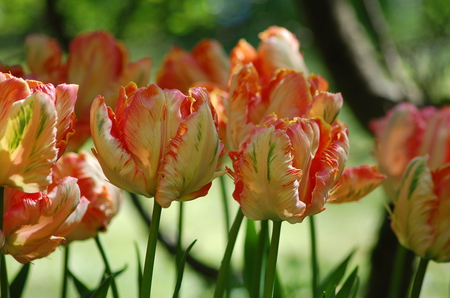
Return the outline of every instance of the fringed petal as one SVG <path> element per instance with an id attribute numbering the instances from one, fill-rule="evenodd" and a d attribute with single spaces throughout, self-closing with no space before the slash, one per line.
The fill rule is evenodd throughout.
<path id="1" fill-rule="evenodd" d="M 98 96 L 93 102 L 91 110 L 91 132 L 96 149 L 92 150 L 102 167 L 104 173 L 110 182 L 118 187 L 131 192 L 149 197 L 154 194 L 148 192 L 147 181 L 142 171 L 139 166 L 128 151 L 123 142 L 123 137 L 117 127 L 113 112 L 107 108 L 102 97 Z"/>
<path id="2" fill-rule="evenodd" d="M 199 195 L 206 195 L 208 189 L 212 180 L 221 175 L 225 174 L 226 171 L 216 172 L 218 162 L 223 146 L 220 142 L 218 136 L 217 128 L 210 109 L 209 101 L 204 101 L 193 114 L 186 119 L 179 127 L 176 137 L 171 140 L 168 153 L 165 157 L 157 192 L 156 199 L 161 206 L 165 207 L 169 207 L 172 201 L 177 200 L 183 201 L 195 199 Z M 209 184 L 207 188 L 204 187 Z"/>
<path id="3" fill-rule="evenodd" d="M 299 200 L 298 193 L 298 186 L 302 171 L 293 167 L 292 163 L 291 144 L 287 135 L 282 130 L 276 130 L 273 126 L 268 128 L 255 128 L 249 138 L 242 146 L 239 152 L 231 154 L 235 171 L 235 180 L 236 188 L 233 194 L 234 198 L 239 202 L 245 215 L 250 219 L 255 220 L 286 220 L 292 223 L 301 222 L 304 218 L 305 204 Z"/>
<path id="4" fill-rule="evenodd" d="M 28 192 L 37 192 L 44 189 L 51 181 L 51 167 L 56 160 L 57 154 L 57 150 L 55 146 L 56 128 L 55 128 L 57 117 L 53 99 L 47 94 L 38 91 L 24 100 L 16 102 L 11 109 L 8 121 L 5 126 L 0 143 L 0 159 L 4 168 L 0 177 L 0 180 L 3 185 L 16 188 Z"/>
<path id="5" fill-rule="evenodd" d="M 364 165 L 364 166 L 349 168 L 345 169 L 337 183 L 337 189 L 333 193 L 329 201 L 331 203 L 340 203 L 356 201 L 362 198 L 371 192 L 380 185 L 386 177 L 386 176 L 380 173 L 375 166 Z"/>
<path id="6" fill-rule="evenodd" d="M 316 94 L 313 98 L 311 107 L 307 114 L 306 118 L 321 117 L 325 120 L 326 124 L 327 123 L 331 125 L 334 122 L 343 106 L 343 101 L 342 97 L 340 93 L 335 94 L 327 92 L 321 92 Z"/>

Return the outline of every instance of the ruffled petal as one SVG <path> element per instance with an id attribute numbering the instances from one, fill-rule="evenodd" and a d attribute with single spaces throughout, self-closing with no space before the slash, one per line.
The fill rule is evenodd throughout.
<path id="1" fill-rule="evenodd" d="M 157 192 L 155 197 L 159 204 L 164 207 L 169 207 L 172 201 L 176 200 L 185 201 L 194 199 L 199 195 L 206 195 L 211 181 L 221 175 L 225 174 L 226 171 L 216 172 L 218 162 L 223 146 L 219 140 L 217 129 L 211 110 L 209 101 L 203 101 L 195 112 L 188 117 L 179 127 L 176 137 L 171 140 L 168 153 L 165 157 Z M 201 92 L 196 96 L 207 96 L 205 92 L 196 87 L 196 92 Z M 207 190 L 203 187 L 208 184 Z"/>
<path id="2" fill-rule="evenodd" d="M 287 135 L 282 130 L 276 130 L 273 126 L 266 128 L 255 128 L 250 136 L 242 146 L 239 152 L 229 153 L 233 161 L 235 183 L 236 187 L 233 196 L 239 203 L 245 216 L 253 220 L 286 220 L 291 223 L 301 222 L 304 218 L 305 204 L 299 200 L 298 191 L 299 181 L 302 175 L 302 171 L 292 166 L 291 144 Z"/>
<path id="3" fill-rule="evenodd" d="M 349 168 L 345 169 L 343 173 L 339 179 L 337 184 L 338 186 L 337 190 L 333 193 L 329 200 L 330 203 L 340 203 L 356 201 L 362 198 L 371 192 L 380 185 L 386 177 L 386 176 L 380 173 L 375 166 L 364 165 L 364 166 Z"/>
<path id="4" fill-rule="evenodd" d="M 319 92 L 313 97 L 312 104 L 306 116 L 308 118 L 318 117 L 322 117 L 325 121 L 327 123 L 331 125 L 334 122 L 343 106 L 343 101 L 342 97 L 340 93 L 336 94 L 331 93 L 327 92 Z"/>
<path id="5" fill-rule="evenodd" d="M 0 180 L 3 185 L 20 189 L 27 192 L 37 192 L 44 189 L 51 181 L 51 167 L 56 160 L 57 154 L 57 150 L 55 146 L 56 128 L 55 128 L 57 117 L 53 99 L 47 94 L 38 91 L 24 100 L 15 102 L 10 111 L 9 118 L 1 135 L 0 148 L 0 161 L 4 168 L 0 175 Z"/>
<path id="6" fill-rule="evenodd" d="M 91 132 L 96 149 L 92 150 L 102 167 L 104 173 L 110 182 L 118 187 L 128 191 L 146 196 L 152 196 L 147 191 L 147 181 L 142 171 L 131 155 L 128 151 L 123 142 L 123 137 L 118 129 L 114 114 L 111 110 L 107 108 L 102 97 L 98 96 L 93 102 L 91 110 Z"/>

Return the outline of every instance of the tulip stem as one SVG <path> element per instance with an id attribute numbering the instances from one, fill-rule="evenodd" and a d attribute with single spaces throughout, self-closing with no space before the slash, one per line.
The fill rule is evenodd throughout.
<path id="1" fill-rule="evenodd" d="M 226 231 L 228 232 L 230 229 L 230 217 L 228 203 L 228 196 L 226 184 L 226 181 L 223 175 L 219 177 L 220 182 L 221 194 L 222 198 L 223 208 L 225 219 Z"/>
<path id="2" fill-rule="evenodd" d="M 414 280 L 410 298 L 419 298 L 420 293 L 422 286 L 423 281 L 427 268 L 427 267 L 429 260 L 424 258 L 420 258 L 419 266 L 418 267 Z"/>
<path id="3" fill-rule="evenodd" d="M 389 297 L 391 298 L 395 298 L 401 296 L 400 294 L 399 296 L 401 286 L 401 282 L 404 270 L 405 263 L 407 251 L 407 249 L 403 247 L 400 243 L 398 243 L 393 270 L 389 292 Z"/>
<path id="4" fill-rule="evenodd" d="M 309 216 L 310 226 L 310 230 L 311 252 L 311 258 L 312 280 L 312 292 L 313 292 L 312 296 L 313 298 L 317 298 L 317 292 L 319 276 L 319 270 L 317 252 L 317 245 L 316 230 L 314 216 Z"/>
<path id="5" fill-rule="evenodd" d="M 149 238 L 148 240 L 146 256 L 142 281 L 140 298 L 149 298 L 151 293 L 151 289 L 153 270 L 156 251 L 156 247 L 158 235 L 161 213 L 162 209 L 160 205 L 154 200 L 152 219 L 150 227 Z"/>
<path id="6" fill-rule="evenodd" d="M 183 254 L 182 245 L 182 232 L 183 212 L 183 208 L 184 204 L 180 200 L 179 204 L 178 229 L 178 233 L 176 246 L 175 255 L 176 275 L 176 281 L 183 269 L 180 265 L 182 258 Z M 178 297 L 180 292 L 176 291 L 178 292 L 174 293 L 174 297 Z"/>
<path id="7" fill-rule="evenodd" d="M 276 267 L 278 251 L 280 237 L 281 231 L 281 227 L 282 221 L 273 221 L 272 232 L 272 236 L 270 246 L 269 257 L 268 257 L 264 289 L 264 298 L 272 298 L 273 294 L 274 285 L 276 276 Z"/>
<path id="8" fill-rule="evenodd" d="M 241 208 L 239 208 L 234 221 L 228 234 L 228 241 L 226 249 L 221 264 L 219 271 L 218 279 L 216 285 L 214 294 L 214 298 L 222 298 L 225 290 L 225 286 L 229 276 L 228 271 L 231 259 L 232 254 L 237 237 L 243 218 L 243 214 Z"/>
<path id="9" fill-rule="evenodd" d="M 0 251 L 0 289 L 1 297 L 8 298 L 10 297 L 8 280 L 5 256 L 1 250 Z M 0 187 L 0 230 L 3 234 L 3 228 L 4 208 L 4 187 Z"/>
<path id="10" fill-rule="evenodd" d="M 69 273 L 69 267 L 68 269 L 69 263 L 69 261 L 70 249 L 68 244 L 64 249 L 63 271 L 62 290 L 61 296 L 62 298 L 66 298 L 67 296 L 68 281 Z"/>
<path id="11" fill-rule="evenodd" d="M 98 248 L 102 257 L 107 275 L 112 276 L 111 285 L 112 292 L 114 298 L 118 298 L 119 296 L 118 291 L 115 280 L 115 277 L 111 269 L 110 262 L 108 257 L 103 243 L 99 236 L 98 235 L 94 238 Z"/>

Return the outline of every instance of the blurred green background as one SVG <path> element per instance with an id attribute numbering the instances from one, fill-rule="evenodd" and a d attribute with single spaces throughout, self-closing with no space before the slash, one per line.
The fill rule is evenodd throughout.
<path id="1" fill-rule="evenodd" d="M 0 0 L 0 60 L 5 64 L 24 64 L 23 40 L 29 33 L 43 33 L 58 39 L 63 47 L 67 48 L 68 42 L 80 32 L 103 29 L 111 32 L 128 46 L 132 60 L 147 56 L 153 59 L 153 74 L 173 43 L 190 50 L 201 38 L 214 38 L 220 41 L 228 53 L 240 39 L 244 38 L 256 48 L 259 42 L 258 33 L 273 25 L 284 26 L 298 36 L 307 65 L 312 72 L 321 74 L 331 83 L 331 92 L 338 92 L 317 50 L 314 33 L 309 29 L 301 5 L 292 0 L 91 0 Z M 392 38 L 413 78 L 432 102 L 445 103 L 450 97 L 449 75 L 450 55 L 450 6 L 446 0 L 379 0 Z M 359 293 L 362 298 L 369 268 L 369 254 L 374 242 L 380 221 L 384 216 L 384 193 L 380 188 L 360 202 L 341 205 L 328 205 L 327 210 L 317 216 L 320 266 L 323 275 L 351 251 L 357 249 L 350 269 L 358 265 L 362 281 Z M 218 183 L 216 180 L 209 195 L 185 204 L 185 247 L 197 239 L 191 254 L 211 266 L 218 268 L 226 245 L 226 234 Z M 130 201 L 126 200 L 122 210 L 112 223 L 109 231 L 102 236 L 115 269 L 128 268 L 118 279 L 118 287 L 123 297 L 137 297 L 137 260 L 135 246 L 137 244 L 143 261 L 148 234 Z M 287 297 L 310 297 L 309 236 L 307 221 L 302 224 L 283 224 L 278 265 L 280 277 Z M 58 297 L 60 293 L 63 249 L 59 249 L 47 258 L 34 261 L 24 297 Z M 89 286 L 94 287 L 102 276 L 103 265 L 93 240 L 71 244 L 70 269 Z M 373 137 L 357 123 L 347 106 L 340 117 L 350 126 L 351 155 L 348 166 L 375 163 L 372 156 Z M 175 282 L 175 266 L 172 257 L 160 246 L 157 252 L 152 297 L 171 297 Z M 422 297 L 449 297 L 450 265 L 431 263 L 425 279 Z M 213 288 L 187 266 L 181 297 L 212 297 Z M 170 208 L 163 210 L 161 230 L 175 241 L 178 204 L 173 204 Z M 379 51 L 380 59 L 382 55 L 366 12 L 363 0 L 350 1 L 356 11 L 361 25 Z M 234 254 L 233 265 L 236 269 L 242 267 L 243 228 Z M 19 266 L 12 258 L 7 258 L 10 278 L 16 274 Z M 229 188 L 229 203 L 233 217 L 238 204 L 231 199 L 232 181 L 226 177 Z M 232 297 L 246 297 L 246 291 L 237 289 L 232 293 Z M 145 199 L 145 206 L 150 213 L 152 200 Z M 71 297 L 77 297 L 71 285 Z"/>

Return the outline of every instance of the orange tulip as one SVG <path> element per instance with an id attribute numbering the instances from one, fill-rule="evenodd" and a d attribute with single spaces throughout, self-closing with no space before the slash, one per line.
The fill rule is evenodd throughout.
<path id="1" fill-rule="evenodd" d="M 449 217 L 450 209 L 450 163 L 445 164 L 432 171 L 429 165 L 428 157 L 419 157 L 412 160 L 409 164 L 401 180 L 397 195 L 394 201 L 394 211 L 391 211 L 391 226 L 399 241 L 403 246 L 411 250 L 420 257 L 433 260 L 437 262 L 450 262 L 450 235 L 449 231 L 450 225 Z"/>
<path id="2" fill-rule="evenodd" d="M 174 200 L 185 201 L 206 195 L 213 179 L 225 173 L 217 171 L 218 163 L 223 147 L 218 138 L 216 114 L 209 100 L 208 92 L 199 87 L 190 89 L 190 95 L 186 96 L 177 90 L 163 90 L 155 85 L 137 89 L 135 84 L 131 84 L 122 89 L 114 112 L 107 107 L 102 97 L 98 96 L 91 107 L 91 131 L 96 149 L 93 151 L 109 181 L 120 188 L 149 197 L 154 197 L 161 206 L 168 207 Z"/>
<path id="3" fill-rule="evenodd" d="M 105 177 L 97 160 L 92 156 L 83 151 L 79 154 L 73 153 L 67 153 L 62 156 L 55 165 L 53 169 L 54 179 L 59 180 L 69 176 L 77 178 L 77 183 L 80 189 L 82 196 L 88 199 L 90 203 L 86 212 L 81 222 L 77 225 L 75 229 L 68 234 L 67 233 L 57 232 L 57 236 L 64 236 L 67 242 L 75 240 L 83 240 L 97 236 L 98 231 L 106 231 L 111 220 L 118 212 L 123 199 L 123 192 L 118 188 L 107 182 Z"/>
<path id="4" fill-rule="evenodd" d="M 371 128 L 376 137 L 376 146 L 375 155 L 381 172 L 387 175 L 388 178 L 383 185 L 386 192 L 389 198 L 393 199 L 395 195 L 402 176 L 409 162 L 415 157 L 429 155 L 429 169 L 434 170 L 446 163 L 450 162 L 450 148 L 449 144 L 450 136 L 450 107 L 445 107 L 438 109 L 432 107 L 428 107 L 421 110 L 409 103 L 401 103 L 387 113 L 385 117 L 371 122 Z"/>
<path id="5" fill-rule="evenodd" d="M 2 171 L 0 171 L 0 185 L 11 187 L 27 192 L 36 192 L 44 190 L 51 182 L 51 169 L 58 156 L 62 155 L 67 144 L 74 132 L 73 128 L 75 120 L 74 108 L 78 86 L 62 84 L 55 87 L 50 84 L 45 84 L 35 81 L 26 81 L 8 74 L 0 74 L 0 132 L 0 161 L 2 165 Z"/>
<path id="6" fill-rule="evenodd" d="M 307 77 L 309 72 L 305 64 L 302 54 L 299 52 L 300 44 L 294 34 L 284 28 L 275 26 L 271 26 L 265 31 L 259 34 L 261 42 L 257 50 L 256 50 L 244 40 L 239 41 L 236 47 L 231 51 L 230 56 L 231 65 L 233 74 L 237 72 L 242 66 L 252 62 L 258 71 L 262 85 L 267 84 L 278 69 L 290 69 L 295 71 L 304 73 Z"/>
<path id="7" fill-rule="evenodd" d="M 173 89 L 177 89 L 186 94 L 189 88 L 196 86 L 214 86 L 223 90 L 227 90 L 229 71 L 229 65 L 228 58 L 220 43 L 214 40 L 205 39 L 200 42 L 190 53 L 178 47 L 173 47 L 171 51 L 166 55 L 157 73 L 156 84 L 162 88 Z"/>
<path id="8" fill-rule="evenodd" d="M 55 184 L 49 187 L 48 191 L 36 193 L 25 193 L 21 191 L 10 188 L 5 188 L 4 199 L 3 203 L 5 212 L 3 216 L 4 228 L 1 241 L 3 254 L 11 254 L 19 263 L 27 263 L 35 259 L 47 256 L 54 251 L 57 246 L 64 241 L 63 237 L 58 236 L 57 231 L 62 226 L 69 230 L 75 227 L 80 221 L 89 203 L 85 198 L 80 198 L 80 192 L 76 183 L 76 179 L 72 177 L 67 177 L 61 180 L 59 184 Z"/>
<path id="9" fill-rule="evenodd" d="M 30 74 L 32 78 L 55 84 L 65 82 L 79 84 L 78 100 L 76 106 L 76 114 L 78 119 L 76 127 L 77 132 L 70 145 L 70 151 L 77 151 L 90 135 L 89 122 L 89 111 L 92 101 L 97 95 L 102 94 L 109 105 L 113 104 L 121 85 L 125 85 L 132 80 L 140 86 L 144 86 L 148 83 L 150 72 L 151 62 L 149 58 L 144 58 L 132 63 L 129 62 L 129 55 L 125 45 L 114 39 L 108 32 L 99 31 L 90 33 L 80 34 L 70 42 L 67 63 L 62 62 L 62 52 L 58 44 L 54 39 L 41 35 L 32 35 L 26 38 L 27 62 L 32 73 Z"/>
<path id="10" fill-rule="evenodd" d="M 264 86 L 260 85 L 259 75 L 256 69 L 251 63 L 243 66 L 233 77 L 231 81 L 229 100 L 226 104 L 226 138 L 229 148 L 236 149 L 255 126 L 260 124 L 268 115 L 275 113 L 279 118 L 310 117 L 321 116 L 327 123 L 332 124 L 337 118 L 343 103 L 342 97 L 339 93 L 335 94 L 320 90 L 327 86 L 322 79 L 313 75 L 307 78 L 302 73 L 286 69 L 281 69 L 275 73 L 270 82 Z"/>

